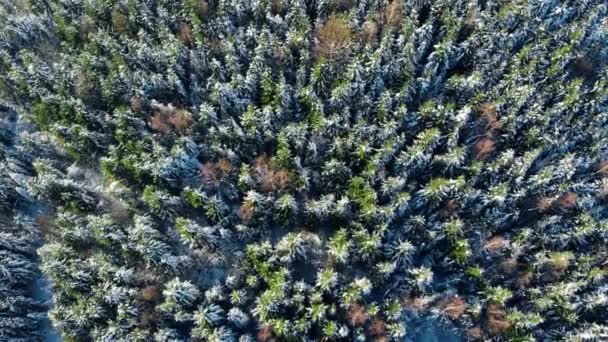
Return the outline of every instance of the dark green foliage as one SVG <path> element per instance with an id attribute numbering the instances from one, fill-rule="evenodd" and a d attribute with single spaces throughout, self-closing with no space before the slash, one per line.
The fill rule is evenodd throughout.
<path id="1" fill-rule="evenodd" d="M 53 326 L 66 341 L 348 341 L 421 340 L 432 329 L 440 340 L 605 340 L 607 328 L 608 130 L 608 9 L 603 1 L 327 0 L 209 1 L 205 0 L 43 1 L 0 2 L 0 95 L 10 111 L 0 125 L 0 339 L 37 338 L 44 334 L 43 303 L 33 298 L 41 233 L 40 267 L 50 282 L 54 306 L 48 311 Z"/>

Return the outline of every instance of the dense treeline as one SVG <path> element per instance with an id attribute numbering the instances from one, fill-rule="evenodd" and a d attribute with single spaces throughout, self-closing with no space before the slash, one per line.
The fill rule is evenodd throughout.
<path id="1" fill-rule="evenodd" d="M 0 251 L 0 336 L 37 340 L 46 304 L 31 297 L 39 268 L 50 281 L 53 299 L 47 315 L 65 341 L 405 341 L 419 339 L 429 325 L 452 340 L 602 340 L 608 338 L 608 208 L 608 7 L 602 0 L 478 0 L 256 0 L 11 0 L 0 3 L 0 97 L 6 103 L 0 135 L 2 166 L 0 170 Z M 15 120 L 28 121 L 38 132 L 16 130 Z"/>
<path id="2" fill-rule="evenodd" d="M 42 336 L 45 320 L 46 303 L 39 298 L 34 287 L 40 278 L 40 274 L 37 263 L 36 250 L 41 241 L 39 232 L 35 223 L 35 205 L 25 189 L 25 179 L 32 176 L 31 159 L 28 153 L 23 153 L 27 148 L 27 142 L 21 142 L 16 133 L 21 129 L 17 115 L 13 108 L 6 106 L 0 106 L 0 341 L 25 341 L 34 340 Z"/>

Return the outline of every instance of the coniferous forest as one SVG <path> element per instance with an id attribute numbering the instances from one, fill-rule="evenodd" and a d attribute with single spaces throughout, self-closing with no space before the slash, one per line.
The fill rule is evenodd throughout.
<path id="1" fill-rule="evenodd" d="M 160 341 L 267 342 L 274 341 L 608 341 L 608 2 L 593 0 L 0 0 L 0 341 Z"/>

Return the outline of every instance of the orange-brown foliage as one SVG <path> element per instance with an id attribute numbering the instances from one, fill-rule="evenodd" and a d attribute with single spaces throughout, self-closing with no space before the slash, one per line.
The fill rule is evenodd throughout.
<path id="1" fill-rule="evenodd" d="M 348 319 L 350 324 L 355 327 L 364 325 L 367 320 L 368 316 L 365 307 L 359 304 L 354 304 L 349 307 L 347 315 L 348 315 Z"/>
<path id="2" fill-rule="evenodd" d="M 561 196 L 555 201 L 555 205 L 557 205 L 560 209 L 565 210 L 570 210 L 575 208 L 577 199 L 577 194 L 573 192 L 567 192 Z"/>
<path id="3" fill-rule="evenodd" d="M 596 172 L 601 176 L 608 176 L 608 160 L 604 160 L 599 163 L 598 162 L 597 170 Z"/>
<path id="4" fill-rule="evenodd" d="M 289 177 L 289 173 L 286 169 L 282 168 L 274 173 L 273 179 L 273 183 L 274 187 L 279 189 L 283 189 L 288 186 L 290 178 Z"/>
<path id="5" fill-rule="evenodd" d="M 507 244 L 507 240 L 503 237 L 500 235 L 495 235 L 487 241 L 485 245 L 484 244 L 484 249 L 491 252 L 498 252 L 502 250 L 506 245 Z"/>
<path id="6" fill-rule="evenodd" d="M 553 205 L 553 199 L 545 197 L 541 197 L 543 198 L 539 198 L 536 202 L 536 209 L 538 213 L 543 214 L 549 212 Z"/>
<path id="7" fill-rule="evenodd" d="M 239 212 L 241 219 L 245 222 L 246 222 L 250 221 L 253 216 L 255 212 L 255 210 L 254 203 L 250 201 L 246 200 L 245 200 L 240 207 Z"/>
<path id="8" fill-rule="evenodd" d="M 179 134 L 184 135 L 188 133 L 191 125 L 192 125 L 193 121 L 190 113 L 184 110 L 176 110 L 169 118 L 169 122 Z"/>
<path id="9" fill-rule="evenodd" d="M 489 304 L 486 310 L 487 325 L 487 329 L 490 333 L 495 334 L 505 331 L 511 327 L 511 323 L 507 320 L 505 311 L 499 306 L 495 304 Z"/>
<path id="10" fill-rule="evenodd" d="M 168 134 L 171 130 L 170 127 L 166 121 L 167 120 L 164 116 L 164 115 L 159 112 L 157 112 L 152 116 L 150 120 L 150 124 L 151 128 L 160 133 L 164 134 Z"/>
<path id="11" fill-rule="evenodd" d="M 201 176 L 205 182 L 209 182 L 216 183 L 223 177 L 228 175 L 232 169 L 232 165 L 230 161 L 222 158 L 216 163 L 209 161 L 205 162 L 200 168 Z"/>
<path id="12" fill-rule="evenodd" d="M 190 128 L 193 122 L 191 115 L 188 111 L 181 109 L 177 109 L 171 105 L 167 106 L 161 105 L 157 106 L 157 110 L 150 119 L 150 126 L 159 133 L 166 134 L 173 131 L 181 135 L 189 134 Z"/>
<path id="13" fill-rule="evenodd" d="M 483 337 L 483 333 L 481 328 L 479 327 L 474 327 L 467 330 L 467 337 L 472 340 L 478 340 L 482 338 Z"/>
<path id="14" fill-rule="evenodd" d="M 480 105 L 479 111 L 486 122 L 486 127 L 485 127 L 489 134 L 493 134 L 498 131 L 502 128 L 502 123 L 498 120 L 496 106 L 492 103 L 487 102 Z"/>
<path id="15" fill-rule="evenodd" d="M 483 117 L 491 116 L 495 117 L 496 115 L 496 107 L 494 103 L 490 102 L 484 102 L 479 106 L 479 110 Z"/>
<path id="16" fill-rule="evenodd" d="M 286 188 L 289 184 L 290 179 L 289 174 L 287 170 L 283 168 L 278 170 L 273 169 L 270 160 L 265 154 L 256 158 L 254 166 L 254 171 L 260 181 L 262 190 L 267 192 L 271 191 L 280 190 Z"/>
<path id="17" fill-rule="evenodd" d="M 426 305 L 423 299 L 419 297 L 402 297 L 400 301 L 401 304 L 404 308 L 413 310 L 420 311 L 425 309 Z"/>
<path id="18" fill-rule="evenodd" d="M 382 14 L 383 22 L 385 26 L 392 27 L 398 27 L 401 22 L 403 18 L 402 10 L 403 4 L 401 0 L 394 0 L 388 4 L 385 8 Z"/>
<path id="19" fill-rule="evenodd" d="M 319 27 L 317 34 L 318 43 L 316 50 L 318 54 L 326 58 L 331 62 L 333 61 L 346 52 L 350 46 L 352 39 L 352 32 L 345 20 L 340 18 L 332 17 L 326 23 Z"/>
<path id="20" fill-rule="evenodd" d="M 181 42 L 186 45 L 190 44 L 190 43 L 192 39 L 192 26 L 189 24 L 185 22 L 181 22 L 180 25 L 179 31 L 177 35 Z"/>
<path id="21" fill-rule="evenodd" d="M 268 173 L 270 173 L 270 159 L 264 154 L 265 155 L 258 156 L 255 160 L 254 166 L 254 170 L 257 175 L 262 178 Z"/>
<path id="22" fill-rule="evenodd" d="M 476 157 L 481 160 L 485 160 L 495 149 L 495 144 L 494 140 L 488 137 L 484 137 L 484 138 L 478 141 L 473 147 L 473 151 Z"/>
<path id="23" fill-rule="evenodd" d="M 257 175 L 261 182 L 261 186 L 263 191 L 272 191 L 274 187 L 274 173 L 271 168 L 270 161 L 266 156 L 257 157 L 254 169 Z"/>
<path id="24" fill-rule="evenodd" d="M 220 170 L 217 168 L 216 164 L 210 161 L 208 161 L 200 167 L 201 171 L 201 176 L 205 182 L 216 182 L 219 178 Z"/>
<path id="25" fill-rule="evenodd" d="M 232 169 L 232 165 L 230 161 L 222 158 L 216 163 L 216 167 L 225 175 L 229 174 Z"/>
<path id="26" fill-rule="evenodd" d="M 449 298 L 445 298 L 439 301 L 438 305 L 442 312 L 443 313 L 453 320 L 457 319 L 465 313 L 467 305 L 465 301 L 460 297 L 454 296 Z"/>
<path id="27" fill-rule="evenodd" d="M 376 22 L 367 20 L 363 25 L 362 32 L 362 39 L 364 43 L 372 43 L 376 41 L 378 37 L 379 29 L 378 25 Z"/>
<path id="28" fill-rule="evenodd" d="M 143 300 L 147 302 L 153 302 L 157 300 L 160 296 L 160 291 L 154 286 L 147 286 L 141 290 L 141 295 Z"/>
<path id="29" fill-rule="evenodd" d="M 256 338 L 257 342 L 266 342 L 275 341 L 275 339 L 273 335 L 273 331 L 271 326 L 269 325 L 265 325 L 260 328 L 260 329 L 257 334 Z"/>
<path id="30" fill-rule="evenodd" d="M 274 173 L 271 172 L 264 175 L 261 179 L 261 189 L 266 192 L 272 191 L 274 188 Z"/>

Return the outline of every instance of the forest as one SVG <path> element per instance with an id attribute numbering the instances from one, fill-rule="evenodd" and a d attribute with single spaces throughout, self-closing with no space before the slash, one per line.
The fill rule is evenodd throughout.
<path id="1" fill-rule="evenodd" d="M 307 342 L 311 341 L 406 342 L 509 341 L 608 341 L 608 3 L 604 0 L 0 0 L 0 341 L 102 341 Z"/>

